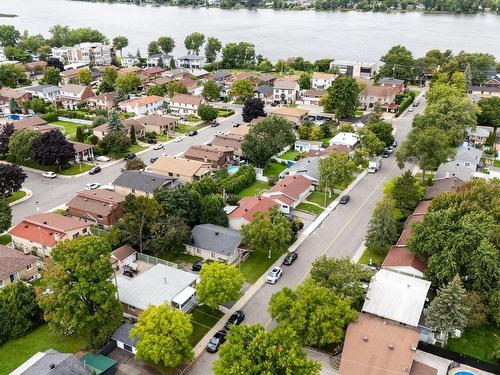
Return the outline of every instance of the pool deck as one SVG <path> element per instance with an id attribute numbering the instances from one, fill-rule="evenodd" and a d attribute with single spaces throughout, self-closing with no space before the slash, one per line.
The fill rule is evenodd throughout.
<path id="1" fill-rule="evenodd" d="M 437 375 L 447 375 L 447 370 L 448 366 L 452 361 L 444 358 L 440 357 L 424 352 L 418 349 L 415 356 L 415 360 L 437 369 L 438 371 Z M 461 371 L 469 371 L 475 375 L 495 375 L 492 373 L 488 372 L 467 366 L 462 364 L 459 368 L 452 369 L 448 374 L 452 375 Z"/>

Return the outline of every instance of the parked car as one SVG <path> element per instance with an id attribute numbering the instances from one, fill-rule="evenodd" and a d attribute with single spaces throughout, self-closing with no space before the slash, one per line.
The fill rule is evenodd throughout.
<path id="1" fill-rule="evenodd" d="M 224 327 L 227 331 L 228 330 L 230 329 L 230 325 L 234 324 L 235 325 L 240 325 L 243 320 L 244 320 L 245 316 L 244 312 L 240 310 L 239 310 L 232 314 L 231 316 L 226 323 Z"/>
<path id="2" fill-rule="evenodd" d="M 384 158 L 388 158 L 389 157 L 391 153 L 386 149 L 385 149 L 382 154 L 383 159 Z"/>
<path id="3" fill-rule="evenodd" d="M 181 136 L 177 136 L 179 137 L 175 138 L 174 142 L 178 143 L 182 141 L 183 139 L 183 137 Z"/>
<path id="4" fill-rule="evenodd" d="M 195 136 L 199 133 L 195 130 L 191 131 L 186 135 L 191 136 Z"/>
<path id="5" fill-rule="evenodd" d="M 298 253 L 294 251 L 293 252 L 289 252 L 284 259 L 283 262 L 284 265 L 292 265 L 298 257 Z"/>
<path id="6" fill-rule="evenodd" d="M 52 179 L 57 177 L 56 173 L 55 173 L 51 171 L 47 171 L 42 173 L 42 177 Z"/>
<path id="7" fill-rule="evenodd" d="M 236 124 L 233 124 L 233 128 L 237 128 L 242 124 L 238 123 L 234 123 Z"/>
<path id="8" fill-rule="evenodd" d="M 134 153 L 131 153 L 127 154 L 124 158 L 124 160 L 131 160 L 135 158 L 136 158 L 136 154 Z"/>
<path id="9" fill-rule="evenodd" d="M 193 271 L 200 271 L 204 263 L 202 262 L 204 261 L 197 261 L 193 263 L 192 268 Z"/>
<path id="10" fill-rule="evenodd" d="M 220 125 L 217 121 L 213 121 L 211 125 L 211 127 L 216 127 Z"/>
<path id="11" fill-rule="evenodd" d="M 394 151 L 394 148 L 392 145 L 388 147 L 386 149 L 391 155 Z"/>
<path id="12" fill-rule="evenodd" d="M 414 108 L 413 107 L 409 107 L 408 110 L 408 112 L 413 112 L 414 110 Z"/>
<path id="13" fill-rule="evenodd" d="M 347 204 L 350 200 L 350 196 L 348 195 L 344 195 L 340 198 L 339 203 L 342 204 Z"/>
<path id="14" fill-rule="evenodd" d="M 115 189 L 114 185 L 110 184 L 105 184 L 107 185 L 102 185 L 101 188 L 107 190 L 112 191 L 116 190 Z"/>
<path id="15" fill-rule="evenodd" d="M 85 190 L 92 190 L 96 189 L 100 187 L 100 184 L 95 182 L 93 183 L 89 183 L 85 185 Z"/>
<path id="16" fill-rule="evenodd" d="M 397 147 L 397 143 L 398 144 L 396 140 L 395 139 L 392 145 L 393 148 Z"/>
<path id="17" fill-rule="evenodd" d="M 159 157 L 153 157 L 151 158 L 150 159 L 150 163 L 154 163 Z"/>
<path id="18" fill-rule="evenodd" d="M 148 144 L 157 144 L 157 140 L 153 138 L 148 138 L 147 141 Z"/>
<path id="19" fill-rule="evenodd" d="M 153 148 L 155 150 L 159 150 L 164 148 L 164 145 L 161 143 L 156 144 Z"/>
<path id="20" fill-rule="evenodd" d="M 123 275 L 130 277 L 134 277 L 134 275 L 133 271 L 128 269 L 124 269 L 122 273 L 123 273 Z"/>
<path id="21" fill-rule="evenodd" d="M 92 175 L 96 174 L 100 172 L 101 172 L 101 167 L 97 166 L 94 167 L 89 170 L 89 174 Z"/>
<path id="22" fill-rule="evenodd" d="M 277 281 L 281 278 L 282 274 L 282 269 L 279 267 L 275 267 L 267 274 L 265 282 L 271 284 L 276 284 Z"/>
<path id="23" fill-rule="evenodd" d="M 219 346 L 223 344 L 226 340 L 226 331 L 220 330 L 212 337 L 207 345 L 206 351 L 210 353 L 214 353 L 218 351 Z"/>
<path id="24" fill-rule="evenodd" d="M 107 162 L 111 160 L 109 157 L 103 156 L 100 156 L 96 157 L 96 160 L 102 162 Z"/>

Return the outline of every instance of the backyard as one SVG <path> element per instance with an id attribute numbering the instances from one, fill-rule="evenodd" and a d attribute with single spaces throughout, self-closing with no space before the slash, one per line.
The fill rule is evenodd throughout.
<path id="1" fill-rule="evenodd" d="M 76 131 L 77 127 L 88 128 L 86 127 L 91 127 L 91 125 L 87 125 L 70 122 L 64 121 L 56 121 L 49 124 L 59 126 L 64 129 L 64 133 L 72 138 L 76 135 Z"/>
<path id="2" fill-rule="evenodd" d="M 293 161 L 298 156 L 303 154 L 293 149 L 291 149 L 289 150 L 280 156 L 279 157 L 280 159 L 289 160 Z"/>
<path id="3" fill-rule="evenodd" d="M 271 259 L 268 258 L 268 253 L 267 249 L 257 249 L 252 251 L 249 257 L 245 261 L 241 262 L 240 269 L 243 275 L 248 282 L 253 283 L 258 280 L 261 275 L 284 253 L 282 252 L 271 252 Z"/>
<path id="4" fill-rule="evenodd" d="M 272 178 L 277 179 L 279 178 L 279 174 L 284 170 L 287 169 L 287 165 L 272 161 L 268 163 L 263 172 L 264 176 Z"/>
<path id="5" fill-rule="evenodd" d="M 269 184 L 267 182 L 261 181 L 255 181 L 254 183 L 243 190 L 238 194 L 240 197 L 244 197 L 255 196 L 262 192 L 264 190 L 269 188 Z"/>
<path id="6" fill-rule="evenodd" d="M 206 334 L 220 319 L 224 314 L 218 310 L 209 307 L 205 305 L 199 305 L 190 312 L 192 317 L 191 321 L 193 326 L 193 333 L 191 341 L 193 348 Z"/>
<path id="7" fill-rule="evenodd" d="M 495 363 L 494 354 L 496 349 L 498 351 L 498 346 L 493 344 L 500 342 L 500 328 L 493 324 L 476 327 L 469 327 L 464 330 L 460 338 L 453 338 L 449 339 L 447 346 L 450 350 L 457 352 L 491 363 Z"/>

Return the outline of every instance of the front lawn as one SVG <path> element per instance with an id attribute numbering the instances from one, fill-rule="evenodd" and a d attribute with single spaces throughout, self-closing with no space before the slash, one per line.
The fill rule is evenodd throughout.
<path id="1" fill-rule="evenodd" d="M 235 111 L 231 109 L 223 110 L 225 109 L 218 109 L 218 117 L 227 117 L 231 116 L 235 114 Z"/>
<path id="2" fill-rule="evenodd" d="M 301 202 L 296 208 L 296 209 L 308 212 L 314 215 L 318 215 L 321 214 L 324 210 L 323 208 L 311 203 Z"/>
<path id="3" fill-rule="evenodd" d="M 108 156 L 114 159 L 120 159 L 124 158 L 127 154 L 132 153 L 137 153 L 141 151 L 146 149 L 148 147 L 144 147 L 138 144 L 134 144 L 130 146 L 130 147 L 127 151 L 120 153 L 113 153 L 109 155 Z"/>
<path id="4" fill-rule="evenodd" d="M 197 125 L 177 124 L 176 129 L 175 127 L 175 132 L 181 134 L 185 134 L 191 131 L 195 130 L 199 130 L 207 126 L 206 124 Z"/>
<path id="5" fill-rule="evenodd" d="M 0 235 L 0 245 L 7 245 L 11 243 L 11 236 L 6 234 L 4 235 Z"/>
<path id="6" fill-rule="evenodd" d="M 287 165 L 276 162 L 271 162 L 269 163 L 268 163 L 263 172 L 264 176 L 272 178 L 277 179 L 279 178 L 279 174 L 284 170 L 287 169 Z"/>
<path id="7" fill-rule="evenodd" d="M 32 160 L 27 160 L 20 163 L 19 164 L 36 169 L 43 171 L 52 171 L 58 174 L 65 175 L 77 175 L 89 171 L 93 166 L 93 165 L 86 163 L 72 164 L 66 167 L 59 169 L 59 166 L 44 166 Z"/>
<path id="8" fill-rule="evenodd" d="M 85 347 L 86 341 L 84 337 L 75 335 L 67 336 L 62 336 L 50 331 L 47 324 L 43 324 L 26 335 L 17 339 L 12 339 L 0 346 L 0 374 L 7 374 L 12 371 L 35 354 L 50 349 L 54 349 L 63 353 L 74 353 Z"/>
<path id="9" fill-rule="evenodd" d="M 500 160 L 494 160 L 494 167 L 499 167 L 500 169 Z"/>
<path id="10" fill-rule="evenodd" d="M 385 258 L 385 255 L 368 248 L 366 248 L 363 254 L 359 260 L 358 263 L 362 264 L 378 266 L 382 265 L 383 262 Z M 371 259 L 371 264 L 370 262 Z"/>
<path id="11" fill-rule="evenodd" d="M 241 271 L 246 280 L 250 283 L 253 283 L 258 280 L 261 275 L 284 253 L 282 252 L 275 252 L 271 253 L 271 259 L 268 258 L 268 249 L 258 249 L 253 251 L 252 251 L 250 255 L 246 260 L 241 263 Z"/>
<path id="12" fill-rule="evenodd" d="M 190 313 L 192 317 L 191 322 L 193 326 L 193 334 L 191 339 L 191 343 L 193 347 L 203 338 L 206 334 L 220 319 L 224 314 L 218 310 L 209 307 L 205 305 L 199 305 L 193 309 Z"/>
<path id="13" fill-rule="evenodd" d="M 59 126 L 64 129 L 64 133 L 68 136 L 73 137 L 76 135 L 76 131 L 77 127 L 87 128 L 91 127 L 91 125 L 87 125 L 70 122 L 64 121 L 56 121 L 49 124 Z"/>
<path id="14" fill-rule="evenodd" d="M 500 328 L 493 324 L 482 325 L 484 326 L 466 328 L 462 333 L 461 338 L 452 338 L 448 340 L 447 348 L 455 352 L 462 353 L 471 357 L 492 363 L 496 363 L 494 357 L 495 350 L 498 350 L 498 346 L 493 344 L 500 342 Z"/>
<path id="15" fill-rule="evenodd" d="M 170 140 L 174 138 L 173 137 L 163 134 L 161 134 L 156 136 L 157 141 L 161 142 L 165 142 Z"/>
<path id="16" fill-rule="evenodd" d="M 338 197 L 338 194 L 333 193 L 330 195 L 327 191 L 326 195 L 323 191 L 314 191 L 305 199 L 309 202 L 315 203 L 323 207 L 327 207 L 334 200 Z M 326 201 L 325 199 L 326 196 Z"/>
<path id="17" fill-rule="evenodd" d="M 7 203 L 11 203 L 16 201 L 26 196 L 26 192 L 22 190 L 18 190 L 20 191 L 15 192 L 11 195 L 6 198 Z"/>
<path id="18" fill-rule="evenodd" d="M 293 149 L 289 150 L 280 156 L 278 157 L 281 159 L 294 161 L 296 157 L 302 154 L 302 153 Z"/>
<path id="19" fill-rule="evenodd" d="M 241 191 L 238 195 L 241 197 L 255 196 L 262 192 L 264 190 L 269 188 L 269 184 L 266 182 L 262 181 L 258 181 L 256 180 L 253 184 Z"/>

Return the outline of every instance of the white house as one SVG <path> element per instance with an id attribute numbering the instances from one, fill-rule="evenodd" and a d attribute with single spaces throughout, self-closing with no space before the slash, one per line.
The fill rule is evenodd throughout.
<path id="1" fill-rule="evenodd" d="M 134 326 L 134 324 L 128 323 L 124 323 L 114 332 L 111 338 L 116 344 L 117 347 L 130 353 L 135 354 L 137 353 L 137 338 L 132 339 L 130 336 L 130 331 Z"/>
<path id="2" fill-rule="evenodd" d="M 147 67 L 157 67 L 160 65 L 163 67 L 169 67 L 173 58 L 173 56 L 168 54 L 162 53 L 158 53 L 160 54 L 156 54 L 148 56 L 146 62 Z"/>
<path id="3" fill-rule="evenodd" d="M 138 60 L 137 56 L 133 55 L 129 52 L 127 55 L 122 58 L 122 65 L 126 67 L 127 68 L 129 68 L 136 65 L 138 62 L 139 64 L 139 58 Z"/>
<path id="4" fill-rule="evenodd" d="M 457 151 L 453 160 L 463 166 L 471 169 L 475 172 L 480 162 L 482 157 L 483 151 L 467 144 L 457 148 Z"/>
<path id="5" fill-rule="evenodd" d="M 138 98 L 130 99 L 119 103 L 119 108 L 123 111 L 130 113 L 134 113 L 137 115 L 147 115 L 156 113 L 162 106 L 165 100 L 163 97 L 154 95 L 150 95 L 152 96 L 147 96 Z"/>
<path id="6" fill-rule="evenodd" d="M 181 116 L 190 115 L 196 115 L 198 110 L 199 105 L 204 102 L 203 97 L 199 96 L 184 94 L 175 94 L 170 100 L 170 107 L 171 113 L 177 115 Z"/>
<path id="7" fill-rule="evenodd" d="M 297 140 L 294 145 L 294 149 L 299 152 L 302 153 L 306 153 L 312 150 L 317 151 L 321 149 L 322 147 L 322 142 L 317 141 L 301 140 Z"/>
<path id="8" fill-rule="evenodd" d="M 0 45 L 0 62 L 3 62 L 7 60 L 7 59 L 4 52 L 4 47 Z"/>
<path id="9" fill-rule="evenodd" d="M 295 174 L 297 175 L 288 176 L 280 180 L 269 190 L 261 194 L 269 198 L 277 204 L 279 205 L 279 210 L 284 213 L 290 213 L 292 209 L 296 207 L 307 198 L 307 197 L 314 189 L 313 180 L 301 174 Z"/>
<path id="10" fill-rule="evenodd" d="M 110 65 L 112 62 L 115 56 L 114 50 L 112 46 L 101 44 L 103 43 L 83 43 L 68 47 L 56 47 L 52 48 L 52 56 L 65 63 L 79 63 L 97 65 Z"/>
<path id="11" fill-rule="evenodd" d="M 300 87 L 298 83 L 290 80 L 285 80 L 281 79 L 275 81 L 273 88 L 273 101 L 276 102 L 295 103 L 298 97 L 300 91 Z"/>
<path id="12" fill-rule="evenodd" d="M 177 57 L 176 63 L 177 67 L 182 68 L 196 69 L 200 69 L 206 64 L 206 60 L 204 56 L 192 55 L 185 55 L 178 58 Z"/>
<path id="13" fill-rule="evenodd" d="M 59 86 L 51 85 L 38 85 L 24 88 L 24 92 L 29 93 L 34 97 L 37 97 L 46 101 L 53 103 L 60 99 L 61 93 L 61 89 Z"/>
<path id="14" fill-rule="evenodd" d="M 126 265 L 130 265 L 137 260 L 137 254 L 136 250 L 131 247 L 132 246 L 126 244 L 118 248 L 111 252 L 110 259 L 113 267 L 120 269 Z"/>
<path id="15" fill-rule="evenodd" d="M 329 142 L 330 146 L 337 145 L 342 145 L 347 147 L 352 150 L 354 147 L 359 141 L 359 137 L 356 133 L 340 132 L 334 136 Z"/>
<path id="16" fill-rule="evenodd" d="M 334 81 L 338 76 L 339 75 L 326 73 L 318 72 L 314 72 L 312 78 L 311 87 L 312 89 L 321 90 L 325 90 L 329 88 L 333 83 Z"/>
<path id="17" fill-rule="evenodd" d="M 341 74 L 350 76 L 354 78 L 373 78 L 377 74 L 378 70 L 378 62 L 365 62 L 357 61 L 339 60 L 335 60 L 330 63 L 330 68 L 335 70 Z"/>

